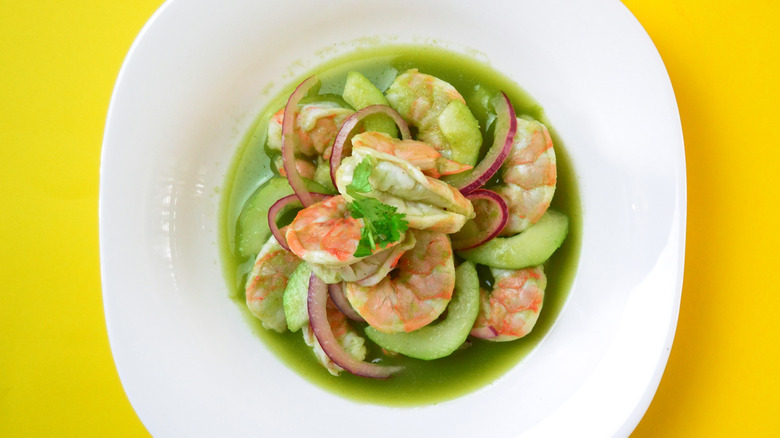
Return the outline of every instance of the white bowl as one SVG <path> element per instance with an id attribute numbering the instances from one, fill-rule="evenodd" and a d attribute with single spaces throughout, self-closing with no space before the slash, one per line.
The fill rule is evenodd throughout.
<path id="1" fill-rule="evenodd" d="M 163 6 L 139 35 L 123 66 L 111 102 L 102 155 L 100 203 L 101 259 L 107 327 L 118 371 L 132 405 L 154 436 L 300 436 L 308 432 L 331 436 L 474 436 L 489 430 L 491 436 L 626 436 L 633 430 L 652 399 L 668 357 L 676 325 L 682 281 L 686 206 L 684 149 L 675 98 L 662 62 L 647 34 L 619 1 L 571 2 L 556 1 L 479 3 L 342 0 L 328 2 L 194 1 L 173 0 Z M 479 57 L 510 77 L 541 103 L 570 153 L 579 181 L 584 212 L 581 262 L 569 298 L 556 323 L 535 351 L 495 383 L 468 395 L 433 406 L 401 409 L 357 403 L 326 392 L 286 368 L 251 332 L 228 293 L 220 268 L 217 218 L 222 184 L 236 147 L 269 97 L 308 68 L 357 46 L 384 42 L 432 43 Z"/>

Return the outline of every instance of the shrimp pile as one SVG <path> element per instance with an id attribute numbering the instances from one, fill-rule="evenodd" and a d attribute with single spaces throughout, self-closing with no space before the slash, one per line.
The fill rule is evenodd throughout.
<path id="1" fill-rule="evenodd" d="M 353 117 L 360 117 L 363 110 L 329 100 L 308 99 L 306 104 L 290 103 L 268 119 L 267 148 L 280 176 L 287 177 L 284 161 L 294 158 L 294 170 L 305 180 L 317 181 L 328 196 L 299 210 L 291 223 L 270 237 L 257 255 L 245 289 L 246 305 L 268 331 L 287 331 L 286 315 L 296 311 L 308 318 L 312 309 L 296 308 L 291 297 L 297 289 L 309 287 L 308 307 L 313 305 L 312 291 L 320 281 L 330 286 L 326 309 L 329 328 L 338 345 L 325 344 L 312 320 L 301 329 L 306 343 L 313 348 L 313 356 L 332 374 L 353 370 L 334 359 L 333 348 L 344 350 L 353 361 L 364 363 L 367 349 L 361 330 L 367 326 L 388 334 L 414 333 L 445 318 L 456 287 L 456 266 L 462 262 L 450 237 L 483 212 L 484 203 L 475 211 L 471 195 L 448 183 L 448 177 L 472 173 L 481 144 L 477 121 L 469 112 L 466 100 L 455 87 L 440 79 L 413 69 L 400 73 L 386 92 L 383 110 L 416 129 L 413 138 L 396 138 L 384 132 L 366 131 L 360 122 L 349 132 L 340 132 Z M 492 236 L 515 236 L 534 226 L 547 211 L 556 188 L 556 160 L 551 138 L 543 123 L 511 114 L 511 147 L 496 167 L 497 177 L 489 188 L 497 195 L 499 210 L 491 212 L 506 217 Z M 547 279 L 542 264 L 518 269 L 506 269 L 490 266 L 493 290 L 479 289 L 479 309 L 469 336 L 488 341 L 509 341 L 521 338 L 532 330 L 542 309 Z M 452 125 L 465 110 L 474 128 L 466 143 L 448 135 Z M 310 283 L 302 285 L 289 280 L 301 263 L 312 271 Z M 285 114 L 294 114 L 295 122 L 285 124 Z M 282 156 L 282 150 L 294 146 L 294 153 Z M 277 225 L 275 216 L 268 218 L 272 229 Z M 411 132 L 401 122 L 399 132 Z M 289 180 L 297 194 L 301 189 Z"/>

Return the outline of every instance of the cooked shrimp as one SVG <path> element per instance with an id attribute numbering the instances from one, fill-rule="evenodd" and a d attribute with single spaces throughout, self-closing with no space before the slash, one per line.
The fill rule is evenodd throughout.
<path id="1" fill-rule="evenodd" d="M 500 235 L 511 235 L 521 232 L 538 221 L 548 208 L 555 192 L 557 175 L 556 159 L 552 141 L 547 129 L 541 122 L 517 118 L 517 131 L 512 148 L 501 170 L 503 184 L 493 189 L 506 201 L 509 212 L 508 223 Z"/>
<path id="2" fill-rule="evenodd" d="M 245 292 L 247 305 L 251 313 L 260 320 L 264 328 L 281 332 L 288 330 L 282 302 L 284 291 L 290 276 L 300 262 L 300 259 L 290 252 L 281 247 L 273 236 L 263 246 L 256 259 L 253 269 L 250 274 L 246 285 Z"/>
<path id="3" fill-rule="evenodd" d="M 335 103 L 326 101 L 302 105 L 298 113 L 296 126 L 298 127 L 297 134 L 299 138 L 299 148 L 296 153 L 309 157 L 321 156 L 326 159 L 330 158 L 331 149 L 337 133 L 346 118 L 350 116 L 354 111 L 341 107 Z M 273 150 L 281 150 L 282 144 L 282 125 L 284 113 L 284 107 L 271 117 L 268 126 L 268 147 Z"/>
<path id="4" fill-rule="evenodd" d="M 351 217 L 347 207 L 347 200 L 342 196 L 335 196 L 305 208 L 298 213 L 286 232 L 286 238 L 291 251 L 309 263 L 336 266 L 346 266 L 356 261 L 354 254 L 361 236 L 362 220 Z"/>
<path id="5" fill-rule="evenodd" d="M 458 101 L 465 104 L 464 98 L 452 85 L 431 75 L 421 73 L 416 69 L 411 69 L 399 75 L 391 85 L 386 92 L 386 97 L 391 106 L 399 112 L 405 120 L 418 129 L 418 139 L 431 145 L 438 150 L 447 158 L 451 158 L 449 143 L 439 127 L 439 116 L 452 101 Z"/>
<path id="6" fill-rule="evenodd" d="M 373 189 L 364 196 L 375 198 L 385 204 L 395 207 L 398 212 L 406 215 L 404 219 L 408 222 L 409 228 L 424 229 L 446 233 L 458 232 L 466 221 L 474 216 L 473 205 L 458 190 L 443 181 L 425 176 L 422 172 L 409 162 L 388 154 L 363 146 L 353 146 L 352 155 L 343 160 L 336 174 L 337 189 L 348 199 L 352 199 L 346 193 L 346 187 L 351 184 L 355 167 L 368 156 L 374 165 L 369 181 Z"/>
<path id="7" fill-rule="evenodd" d="M 354 255 L 361 237 L 361 229 L 364 225 L 363 220 L 351 217 L 347 205 L 347 201 L 342 195 L 338 195 L 312 205 L 300 211 L 287 229 L 286 234 L 287 242 L 292 252 L 310 264 L 315 273 L 326 283 L 337 283 L 341 281 L 358 281 L 370 276 L 374 276 L 379 272 L 389 272 L 405 249 L 413 245 L 415 241 L 407 242 L 403 233 L 398 241 L 389 244 L 384 248 L 367 257 L 355 257 Z"/>
<path id="8" fill-rule="evenodd" d="M 349 324 L 346 317 L 339 311 L 329 297 L 326 306 L 327 318 L 332 331 L 339 344 L 351 355 L 361 361 L 365 359 L 366 354 L 365 339 L 358 334 Z M 311 346 L 317 359 L 332 375 L 338 376 L 343 369 L 332 361 L 326 354 L 317 340 L 311 327 L 307 324 L 302 330 L 304 339 L 307 345 Z"/>
<path id="9" fill-rule="evenodd" d="M 493 290 L 489 293 L 483 289 L 480 290 L 480 308 L 478 316 L 472 329 L 471 335 L 493 341 L 509 341 L 520 338 L 526 335 L 533 329 L 543 305 L 544 293 L 547 281 L 542 266 L 538 266 L 514 271 L 491 268 L 495 281 Z"/>
<path id="10" fill-rule="evenodd" d="M 401 257 L 395 270 L 374 286 L 362 286 L 356 283 L 346 283 L 345 293 L 351 305 L 370 325 L 383 332 L 391 333 L 408 332 L 418 329 L 434 321 L 444 311 L 452 296 L 455 283 L 455 272 L 453 254 L 449 239 L 445 234 L 438 232 L 411 230 L 417 242 L 415 246 Z"/>
<path id="11" fill-rule="evenodd" d="M 384 133 L 371 131 L 355 135 L 352 139 L 352 146 L 367 147 L 391 155 L 409 162 L 421 170 L 424 174 L 433 178 L 438 178 L 443 175 L 448 175 L 462 172 L 471 169 L 473 166 L 455 162 L 441 155 L 436 149 L 424 142 L 412 140 L 402 140 L 396 139 Z"/>

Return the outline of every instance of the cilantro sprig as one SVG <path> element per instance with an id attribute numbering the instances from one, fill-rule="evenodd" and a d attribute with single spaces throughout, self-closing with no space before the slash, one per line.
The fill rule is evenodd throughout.
<path id="1" fill-rule="evenodd" d="M 397 208 L 383 203 L 373 198 L 368 197 L 362 194 L 371 192 L 373 188 L 368 180 L 372 172 L 372 162 L 370 157 L 365 157 L 354 169 L 352 182 L 346 187 L 346 193 L 354 199 L 347 206 L 353 218 L 363 218 L 364 226 L 361 230 L 361 238 L 353 256 L 362 257 L 372 255 L 374 248 L 386 248 L 389 244 L 401 240 L 401 234 L 408 229 L 408 222 L 404 219 L 405 215 L 397 212 Z"/>

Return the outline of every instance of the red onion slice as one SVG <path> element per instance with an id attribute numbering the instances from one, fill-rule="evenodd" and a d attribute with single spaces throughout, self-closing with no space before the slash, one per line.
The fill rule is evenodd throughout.
<path id="1" fill-rule="evenodd" d="M 268 209 L 268 225 L 273 235 L 281 246 L 288 251 L 290 250 L 285 237 L 278 227 L 276 222 L 279 214 L 285 207 L 302 206 L 303 205 L 299 197 L 295 194 L 281 198 Z M 309 194 L 315 202 L 319 202 L 329 198 L 329 195 L 313 192 Z"/>
<path id="2" fill-rule="evenodd" d="M 497 236 L 506 225 L 508 218 L 508 207 L 503 198 L 495 192 L 484 189 L 477 189 L 465 196 L 473 203 L 476 216 L 467 222 L 460 231 L 451 235 L 452 246 L 454 250 L 467 250 L 481 245 Z"/>
<path id="3" fill-rule="evenodd" d="M 313 199 L 296 167 L 295 156 L 298 140 L 295 130 L 296 121 L 298 113 L 298 104 L 303 97 L 305 97 L 309 90 L 320 82 L 316 76 L 311 76 L 302 82 L 290 96 L 285 107 L 282 125 L 282 148 L 283 166 L 286 173 L 288 181 L 295 193 L 301 201 L 305 208 L 314 203 Z"/>
<path id="4" fill-rule="evenodd" d="M 411 138 L 411 133 L 407 124 L 399 113 L 391 107 L 384 105 L 370 105 L 356 112 L 346 119 L 342 125 L 335 139 L 330 159 L 330 171 L 331 177 L 334 187 L 337 187 L 336 182 L 336 172 L 341 162 L 345 143 L 350 134 L 361 120 L 367 116 L 374 114 L 381 113 L 385 114 L 391 117 L 398 127 L 402 140 L 407 140 Z"/>
<path id="5" fill-rule="evenodd" d="M 347 299 L 344 293 L 344 287 L 343 283 L 338 283 L 334 284 L 329 284 L 328 287 L 329 296 L 338 309 L 349 319 L 359 322 L 365 322 L 364 318 L 355 311 Z"/>
<path id="6" fill-rule="evenodd" d="M 362 361 L 356 359 L 343 349 L 334 336 L 327 318 L 326 303 L 328 296 L 328 289 L 326 284 L 313 273 L 310 278 L 307 302 L 310 325 L 317 340 L 325 353 L 335 364 L 356 375 L 365 377 L 385 379 L 404 368 L 399 366 L 384 366 Z"/>
<path id="7" fill-rule="evenodd" d="M 505 93 L 501 92 L 501 96 L 495 99 L 494 105 L 497 115 L 495 130 L 494 142 L 484 158 L 472 171 L 460 178 L 456 177 L 448 180 L 450 184 L 459 189 L 462 194 L 467 194 L 486 184 L 500 168 L 508 155 L 513 143 L 517 128 L 517 122 L 515 113 L 511 103 Z"/>

